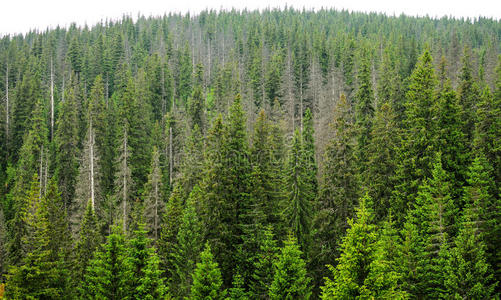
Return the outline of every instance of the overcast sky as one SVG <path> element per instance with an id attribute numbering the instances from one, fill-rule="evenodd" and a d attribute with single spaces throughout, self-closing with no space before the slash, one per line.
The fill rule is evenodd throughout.
<path id="1" fill-rule="evenodd" d="M 287 1 L 267 0 L 175 0 L 156 1 L 152 0 L 16 0 L 2 0 L 0 6 L 0 35 L 11 33 L 24 33 L 32 29 L 44 29 L 58 25 L 65 26 L 73 22 L 81 25 L 85 24 L 92 25 L 106 18 L 116 19 L 125 14 L 131 14 L 134 18 L 139 12 L 147 16 L 152 15 L 161 15 L 166 12 L 192 12 L 196 13 L 206 8 L 223 9 L 239 8 L 260 9 L 267 8 L 284 7 L 285 3 L 296 8 L 312 8 L 317 9 L 324 7 L 369 12 L 383 12 L 389 15 L 404 13 L 411 16 L 420 15 L 428 15 L 432 17 L 452 16 L 457 17 L 468 17 L 472 18 L 480 16 L 491 17 L 497 19 L 501 19 L 501 0 L 495 0 L 346 0 L 291 0 Z"/>

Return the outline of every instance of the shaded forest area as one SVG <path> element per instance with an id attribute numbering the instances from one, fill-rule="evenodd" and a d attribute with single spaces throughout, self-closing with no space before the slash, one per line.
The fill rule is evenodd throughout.
<path id="1" fill-rule="evenodd" d="M 256 11 L 205 11 L 197 15 L 168 14 L 162 17 L 128 17 L 87 27 L 71 26 L 0 38 L 0 283 L 7 299 L 311 299 L 490 299 L 499 297 L 501 274 L 501 22 L 480 17 L 476 20 L 399 17 L 331 10 L 310 11 L 287 9 Z"/>

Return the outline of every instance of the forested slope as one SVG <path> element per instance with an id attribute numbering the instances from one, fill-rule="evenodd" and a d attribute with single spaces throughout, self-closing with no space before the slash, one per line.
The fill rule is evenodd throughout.
<path id="1" fill-rule="evenodd" d="M 216 299 L 435 299 L 440 298 L 489 299 L 499 297 L 501 276 L 501 22 L 481 17 L 475 20 L 399 17 L 331 10 L 310 11 L 289 9 L 256 11 L 205 11 L 197 15 L 168 14 L 162 17 L 127 17 L 86 27 L 57 28 L 0 38 L 0 279 L 8 299 L 159 299 L 163 298 Z"/>

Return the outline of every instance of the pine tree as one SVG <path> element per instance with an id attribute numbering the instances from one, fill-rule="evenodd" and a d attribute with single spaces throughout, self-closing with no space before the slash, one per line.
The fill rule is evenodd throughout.
<path id="1" fill-rule="evenodd" d="M 372 141 L 368 146 L 368 160 L 366 172 L 362 176 L 363 182 L 374 202 L 374 218 L 376 222 L 384 219 L 387 215 L 390 208 L 390 204 L 394 183 L 394 176 L 397 163 L 395 158 L 398 145 L 398 140 L 399 130 L 396 123 L 394 113 L 391 107 L 387 102 L 377 107 L 371 134 Z"/>
<path id="2" fill-rule="evenodd" d="M 55 176 L 58 181 L 59 189 L 66 208 L 69 208 L 73 199 L 75 191 L 76 179 L 78 172 L 78 163 L 79 151 L 78 147 L 79 139 L 79 134 L 77 108 L 78 110 L 77 102 L 80 101 L 80 87 L 74 82 L 72 86 L 68 91 L 66 95 L 65 100 L 61 105 L 60 114 L 56 124 L 57 126 L 55 137 L 56 150 L 55 169 Z"/>
<path id="3" fill-rule="evenodd" d="M 195 210 L 196 202 L 201 199 L 200 190 L 198 186 L 195 186 L 190 195 L 186 203 L 178 233 L 177 234 L 177 244 L 174 253 L 175 274 L 172 279 L 176 292 L 175 293 L 181 297 L 190 295 L 190 288 L 192 285 L 192 275 L 199 260 L 199 256 L 202 249 L 202 226 Z"/>
<path id="4" fill-rule="evenodd" d="M 193 274 L 193 282 L 189 299 L 197 300 L 206 299 L 225 299 L 226 290 L 223 290 L 223 282 L 220 270 L 216 261 L 215 263 L 209 244 L 207 243 L 204 250 L 200 255 L 200 262 L 197 264 Z"/>
<path id="5" fill-rule="evenodd" d="M 229 290 L 228 295 L 229 293 L 229 297 L 226 299 L 237 300 L 249 300 L 248 293 L 245 291 L 243 279 L 241 275 L 237 273 L 233 277 L 233 281 L 232 286 Z"/>
<path id="6" fill-rule="evenodd" d="M 369 271 L 365 280 L 364 285 L 361 289 L 362 298 L 373 299 L 405 299 L 409 296 L 406 292 L 402 290 L 403 276 L 400 272 L 401 268 L 398 264 L 399 248 L 401 242 L 399 234 L 395 227 L 390 215 L 379 230 L 372 261 L 370 264 Z"/>
<path id="7" fill-rule="evenodd" d="M 145 214 L 148 231 L 155 241 L 159 238 L 161 212 L 164 210 L 163 191 L 163 184 L 161 168 L 160 169 L 159 152 L 155 145 L 153 150 L 150 174 L 149 173 L 148 180 L 145 186 L 144 190 L 145 199 L 144 197 Z"/>
<path id="8" fill-rule="evenodd" d="M 441 150 L 442 156 L 442 160 L 443 168 L 452 176 L 451 181 L 453 185 L 452 196 L 454 199 L 458 199 L 461 193 L 461 187 L 465 184 L 466 168 L 469 159 L 468 148 L 468 143 L 463 132 L 463 122 L 461 114 L 461 109 L 456 96 L 450 85 L 449 81 L 446 81 L 437 100 L 436 109 L 436 123 L 435 127 L 436 133 L 436 148 Z"/>
<path id="9" fill-rule="evenodd" d="M 433 104 L 436 98 L 434 92 L 436 84 L 436 80 L 431 56 L 428 50 L 425 50 L 411 76 L 408 90 L 406 94 L 406 117 L 404 121 L 404 126 L 405 130 L 402 134 L 401 145 L 398 150 L 397 155 L 399 163 L 396 170 L 396 184 L 394 192 L 392 205 L 394 209 L 397 225 L 402 223 L 407 209 L 414 201 L 419 186 L 424 178 L 430 177 L 434 155 L 433 142 L 435 133 L 433 119 L 435 115 L 433 111 Z"/>
<path id="10" fill-rule="evenodd" d="M 476 110 L 477 110 L 478 96 L 480 93 L 478 86 L 474 80 L 472 72 L 471 57 L 470 49 L 466 48 L 464 50 L 464 54 L 461 60 L 462 66 L 461 72 L 459 76 L 460 81 L 459 84 L 459 103 L 462 108 L 461 118 L 463 121 L 463 131 L 469 147 L 473 139 L 473 133 L 475 128 Z"/>
<path id="11" fill-rule="evenodd" d="M 420 236 L 422 240 L 423 250 L 421 258 L 423 266 L 421 281 L 423 286 L 421 292 L 434 298 L 445 297 L 449 294 L 445 285 L 446 276 L 443 270 L 446 269 L 450 253 L 450 237 L 454 236 L 457 228 L 454 228 L 457 211 L 451 197 L 452 187 L 450 182 L 448 173 L 442 168 L 441 159 L 441 155 L 437 154 L 435 160 L 434 167 L 432 173 L 432 178 L 424 180 L 423 184 L 419 188 L 415 209 L 412 213 Z"/>
<path id="12" fill-rule="evenodd" d="M 79 233 L 79 238 L 76 244 L 74 254 L 74 266 L 72 271 L 73 275 L 74 286 L 78 288 L 78 294 L 82 293 L 81 286 L 84 282 L 84 278 L 89 262 L 93 259 L 95 251 L 97 250 L 101 242 L 101 237 L 99 233 L 98 222 L 90 200 L 89 200 L 83 217 L 82 218 Z"/>
<path id="13" fill-rule="evenodd" d="M 285 213 L 285 219 L 288 220 L 290 229 L 297 237 L 300 248 L 305 252 L 308 248 L 309 244 L 312 213 L 312 201 L 315 195 L 311 183 L 306 181 L 312 179 L 307 175 L 307 165 L 304 157 L 301 137 L 298 129 L 296 129 L 292 141 L 292 147 L 287 164 L 287 190 L 289 191 L 287 207 Z"/>
<path id="14" fill-rule="evenodd" d="M 162 219 L 162 224 L 160 233 L 160 237 L 157 243 L 159 255 L 162 261 L 161 264 L 161 269 L 164 270 L 164 276 L 170 280 L 174 277 L 176 272 L 175 265 L 174 249 L 177 247 L 177 235 L 182 221 L 183 207 L 182 205 L 184 201 L 182 188 L 177 184 L 170 196 L 165 208 Z"/>
<path id="15" fill-rule="evenodd" d="M 332 124 L 335 134 L 324 153 L 325 158 L 324 162 L 323 181 L 319 193 L 317 213 L 314 220 L 315 236 L 314 259 L 313 263 L 316 275 L 315 281 L 318 286 L 323 277 L 327 275 L 328 271 L 325 265 L 331 263 L 332 258 L 337 256 L 339 242 L 348 226 L 347 221 L 353 214 L 358 201 L 359 189 L 359 181 L 356 167 L 355 150 L 355 130 L 350 112 L 351 108 L 343 94 L 336 105 L 334 120 Z"/>
<path id="16" fill-rule="evenodd" d="M 278 258 L 274 264 L 274 275 L 273 280 L 269 288 L 269 299 L 308 299 L 311 295 L 310 279 L 307 275 L 306 264 L 302 257 L 303 254 L 300 249 L 295 238 L 291 234 L 285 243 Z"/>
<path id="17" fill-rule="evenodd" d="M 57 299 L 61 297 L 65 294 L 65 283 L 67 279 L 64 275 L 64 270 L 58 256 L 50 247 L 51 242 L 50 237 L 48 215 L 47 207 L 41 197 L 38 176 L 35 174 L 32 181 L 31 186 L 26 199 L 27 205 L 22 213 L 26 226 L 26 234 L 23 238 L 23 249 L 26 254 L 22 260 L 21 265 L 12 267 L 7 279 L 7 285 L 6 296 L 13 299 L 23 298 L 44 299 Z"/>
<path id="18" fill-rule="evenodd" d="M 462 299 L 489 299 L 494 297 L 494 290 L 493 277 L 491 271 L 491 267 L 488 263 L 486 257 L 486 247 L 482 237 L 481 229 L 479 225 L 482 221 L 477 209 L 482 209 L 482 197 L 479 197 L 467 206 L 463 213 L 459 232 L 454 241 L 455 246 L 451 252 L 451 256 L 448 262 L 447 275 L 445 283 L 447 288 L 455 298 Z"/>
<path id="19" fill-rule="evenodd" d="M 366 194 L 361 200 L 359 208 L 357 208 L 356 219 L 348 219 L 349 227 L 340 245 L 341 253 L 336 267 L 329 266 L 334 277 L 333 279 L 326 278 L 325 284 L 322 288 L 322 299 L 350 299 L 359 297 L 364 289 L 364 284 L 370 272 L 372 262 L 373 263 L 376 246 L 376 228 L 373 223 L 373 214 L 370 208 L 372 199 Z"/>
<path id="20" fill-rule="evenodd" d="M 166 289 L 161 275 L 161 271 L 159 268 L 159 259 L 154 248 L 149 247 L 150 240 L 147 237 L 147 233 L 144 224 L 138 223 L 138 229 L 133 232 L 133 237 L 129 242 L 128 252 L 126 264 L 129 269 L 130 282 L 129 283 L 131 290 L 131 298 L 136 299 L 161 299 L 165 293 Z"/>
<path id="21" fill-rule="evenodd" d="M 465 207 L 461 225 L 465 235 L 474 231 L 475 236 L 471 242 L 468 235 L 463 237 L 461 242 L 466 243 L 472 242 L 477 243 L 483 243 L 485 248 L 481 250 L 485 255 L 487 262 L 494 271 L 495 281 L 500 278 L 499 268 L 501 260 L 498 249 L 501 244 L 500 229 L 499 197 L 494 197 L 495 186 L 492 175 L 493 171 L 484 155 L 481 153 L 476 156 L 469 169 L 467 181 L 467 185 L 464 187 L 463 200 Z"/>
<path id="22" fill-rule="evenodd" d="M 370 69 L 370 60 L 365 56 L 362 60 L 360 69 L 358 73 L 358 89 L 355 95 L 356 102 L 355 103 L 355 117 L 358 134 L 357 135 L 357 157 L 359 166 L 362 172 L 366 169 L 367 165 L 368 150 L 367 148 L 371 141 L 371 132 L 373 124 L 374 110 L 374 94 L 372 86 L 372 81 Z"/>
<path id="23" fill-rule="evenodd" d="M 101 249 L 96 252 L 93 259 L 89 262 L 83 283 L 81 292 L 84 298 L 117 299 L 122 299 L 129 296 L 131 287 L 129 284 L 131 280 L 130 272 L 127 267 L 127 254 L 124 236 L 120 228 L 114 226 L 113 231 L 107 238 L 107 242 L 103 245 Z"/>
<path id="24" fill-rule="evenodd" d="M 475 151 L 479 151 L 483 152 L 494 171 L 493 175 L 497 184 L 497 190 L 501 190 L 501 170 L 501 141 L 501 89 L 501 59 L 498 68 L 499 78 L 496 87 L 496 91 L 493 96 L 488 86 L 485 87 L 481 95 L 480 103 L 478 103 L 477 116 L 477 122 L 475 128 L 474 147 Z"/>
<path id="25" fill-rule="evenodd" d="M 252 280 L 250 284 L 251 296 L 258 299 L 267 299 L 269 287 L 273 281 L 274 275 L 274 265 L 278 257 L 279 249 L 276 245 L 273 234 L 273 227 L 269 226 L 265 229 L 257 255 L 257 259 L 254 263 L 254 273 L 252 276 Z"/>

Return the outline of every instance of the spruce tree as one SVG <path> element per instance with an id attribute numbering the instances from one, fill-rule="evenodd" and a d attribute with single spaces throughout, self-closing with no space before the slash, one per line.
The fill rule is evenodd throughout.
<path id="1" fill-rule="evenodd" d="M 96 216 L 92 207 L 91 201 L 89 200 L 84 214 L 82 218 L 79 230 L 79 237 L 76 243 L 74 253 L 74 263 L 72 272 L 73 274 L 74 287 L 78 287 L 79 296 L 83 292 L 81 289 L 84 282 L 84 278 L 89 262 L 93 259 L 94 255 L 101 243 L 101 236 L 99 232 L 98 223 Z"/>
<path id="2" fill-rule="evenodd" d="M 208 299 L 220 300 L 225 299 L 226 292 L 223 288 L 223 282 L 220 270 L 216 261 L 215 263 L 209 244 L 207 243 L 204 250 L 200 255 L 200 262 L 196 264 L 196 268 L 192 276 L 193 282 L 189 299 L 197 300 Z"/>
<path id="3" fill-rule="evenodd" d="M 369 275 L 374 258 L 374 254 L 376 249 L 376 228 L 373 222 L 373 214 L 370 208 L 372 199 L 367 195 L 361 199 L 359 208 L 357 208 L 356 219 L 348 219 L 349 227 L 340 245 L 341 253 L 336 267 L 329 266 L 334 277 L 333 279 L 326 278 L 325 284 L 322 288 L 322 299 L 352 299 L 360 297 L 365 288 L 364 285 L 368 275 Z"/>
<path id="4" fill-rule="evenodd" d="M 274 266 L 279 254 L 279 249 L 276 244 L 271 226 L 269 226 L 264 230 L 264 235 L 260 243 L 259 250 L 257 254 L 257 259 L 254 263 L 254 273 L 250 284 L 251 296 L 257 299 L 268 299 L 268 293 L 269 287 L 273 281 L 274 275 Z"/>
<path id="5" fill-rule="evenodd" d="M 60 114 L 56 123 L 57 127 L 55 135 L 56 152 L 55 167 L 55 176 L 58 181 L 59 189 L 66 208 L 69 208 L 73 200 L 75 189 L 76 179 L 78 172 L 78 163 L 79 151 L 78 147 L 79 141 L 79 135 L 77 103 L 80 99 L 80 90 L 77 84 L 73 83 L 72 87 L 66 92 L 65 102 L 61 104 Z"/>
<path id="6" fill-rule="evenodd" d="M 180 226 L 177 235 L 177 243 L 174 252 L 174 259 L 175 273 L 172 279 L 172 292 L 181 297 L 189 296 L 190 292 L 190 288 L 192 284 L 192 275 L 199 260 L 199 256 L 202 249 L 202 225 L 196 212 L 195 208 L 196 202 L 201 199 L 200 190 L 198 186 L 195 186 L 188 199 L 184 208 Z"/>
<path id="7" fill-rule="evenodd" d="M 436 79 L 432 62 L 432 58 L 429 50 L 425 50 L 410 77 L 410 81 L 408 90 L 406 94 L 406 113 L 404 123 L 405 130 L 402 133 L 401 144 L 397 153 L 397 157 L 399 162 L 396 171 L 396 184 L 392 199 L 393 199 L 392 206 L 394 207 L 395 217 L 398 224 L 402 224 L 407 208 L 413 203 L 417 193 L 417 190 L 423 179 L 431 176 L 432 163 L 434 158 L 434 152 L 433 138 L 435 134 L 433 120 L 435 116 L 433 109 L 433 105 L 436 99 L 435 94 Z"/>
<path id="8" fill-rule="evenodd" d="M 366 172 L 362 174 L 363 183 L 365 187 L 374 201 L 374 217 L 376 222 L 384 219 L 387 215 L 391 206 L 391 199 L 394 183 L 394 176 L 397 163 L 395 158 L 398 145 L 398 140 L 399 130 L 397 126 L 394 113 L 391 107 L 387 102 L 377 107 L 371 134 L 372 141 L 368 146 L 368 160 Z"/>
<path id="9" fill-rule="evenodd" d="M 169 281 L 175 276 L 176 269 L 175 268 L 175 254 L 174 250 L 177 245 L 177 236 L 182 219 L 183 209 L 183 203 L 184 201 L 182 189 L 178 184 L 171 194 L 165 208 L 162 219 L 162 224 L 160 233 L 160 237 L 157 243 L 159 255 L 161 259 L 161 269 L 164 270 L 164 275 Z"/>
<path id="10" fill-rule="evenodd" d="M 463 121 L 463 131 L 469 147 L 473 139 L 473 133 L 475 129 L 475 123 L 478 98 L 480 94 L 480 91 L 476 82 L 474 81 L 473 74 L 470 49 L 466 48 L 464 50 L 464 54 L 461 60 L 462 66 L 461 72 L 459 76 L 460 81 L 459 84 L 459 103 L 462 109 L 461 118 Z"/>
<path id="11" fill-rule="evenodd" d="M 103 245 L 101 249 L 96 252 L 93 259 L 89 262 L 82 286 L 81 292 L 83 298 L 123 299 L 131 296 L 131 285 L 130 287 L 131 277 L 127 265 L 127 258 L 128 258 L 124 235 L 121 228 L 114 227 L 112 232 L 107 238 L 107 242 Z"/>
<path id="12" fill-rule="evenodd" d="M 163 188 L 162 172 L 159 159 L 159 152 L 155 145 L 153 150 L 150 174 L 148 176 L 148 181 L 145 186 L 144 191 L 145 199 L 144 197 L 145 219 L 148 231 L 155 241 L 159 238 L 160 230 L 160 222 L 161 214 L 164 209 Z"/>
<path id="13" fill-rule="evenodd" d="M 298 243 L 303 251 L 308 250 L 310 236 L 312 212 L 312 201 L 315 195 L 311 182 L 311 178 L 307 176 L 308 167 L 303 152 L 302 140 L 298 129 L 296 129 L 293 137 L 291 150 L 287 164 L 287 189 L 289 192 L 285 215 L 285 219 L 288 220 L 290 229 L 298 239 Z"/>
<path id="14" fill-rule="evenodd" d="M 323 277 L 327 276 L 328 270 L 324 266 L 332 262 L 332 258 L 337 256 L 339 242 L 348 226 L 347 221 L 353 214 L 358 201 L 359 189 L 359 180 L 356 166 L 355 149 L 355 128 L 352 120 L 351 107 L 343 94 L 336 106 L 334 119 L 332 124 L 335 134 L 324 153 L 324 160 L 323 181 L 319 191 L 317 214 L 314 221 L 315 232 L 314 236 L 315 244 L 312 264 L 316 274 L 315 282 L 319 286 Z"/>
<path id="15" fill-rule="evenodd" d="M 358 134 L 357 135 L 357 155 L 358 163 L 361 173 L 365 170 L 367 166 L 368 149 L 367 148 L 371 141 L 371 133 L 373 124 L 374 110 L 374 94 L 372 86 L 372 81 L 370 69 L 370 61 L 368 57 L 363 57 L 358 76 L 358 88 L 355 95 L 355 117 Z"/>
<path id="16" fill-rule="evenodd" d="M 7 285 L 6 296 L 13 299 L 23 298 L 42 299 L 58 299 L 65 295 L 66 289 L 67 275 L 58 255 L 51 248 L 51 239 L 49 225 L 47 203 L 43 199 L 40 191 L 38 175 L 34 174 L 30 189 L 25 200 L 27 204 L 25 208 L 22 212 L 23 218 L 26 225 L 26 233 L 23 237 L 23 249 L 25 254 L 20 266 L 15 266 L 11 268 L 7 280 Z"/>
<path id="17" fill-rule="evenodd" d="M 295 237 L 290 234 L 274 264 L 274 275 L 273 280 L 269 288 L 269 299 L 309 299 L 311 295 L 310 279 L 307 275 L 306 264 L 302 257 L 303 254 L 298 245 Z"/>

